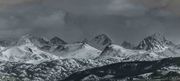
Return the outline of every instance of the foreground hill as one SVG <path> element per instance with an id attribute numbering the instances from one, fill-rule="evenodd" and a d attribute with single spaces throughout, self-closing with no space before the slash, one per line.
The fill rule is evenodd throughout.
<path id="1" fill-rule="evenodd" d="M 117 81 L 122 80 L 124 79 L 126 81 L 125 79 L 132 78 L 133 80 L 133 76 L 135 80 L 150 79 L 167 79 L 180 78 L 180 72 L 179 74 L 180 64 L 180 58 L 167 58 L 169 59 L 165 59 L 157 61 L 149 61 L 125 62 L 113 64 L 96 68 L 90 69 L 83 71 L 78 72 L 73 74 L 66 79 L 61 81 Z"/>

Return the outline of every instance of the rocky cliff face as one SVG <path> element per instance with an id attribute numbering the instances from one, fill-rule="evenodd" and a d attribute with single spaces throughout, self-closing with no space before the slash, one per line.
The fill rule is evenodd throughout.
<path id="1" fill-rule="evenodd" d="M 155 34 L 154 34 L 145 38 L 146 39 L 142 40 L 136 48 L 136 49 L 151 50 L 162 50 L 168 46 L 170 45 L 174 45 L 173 44 L 172 42 L 167 40 L 164 36 L 158 33 L 157 33 Z"/>
<path id="2" fill-rule="evenodd" d="M 95 37 L 91 40 L 90 39 L 89 44 L 96 48 L 100 50 L 104 50 L 104 48 L 112 43 L 112 41 L 107 35 L 103 34 L 99 35 Z"/>

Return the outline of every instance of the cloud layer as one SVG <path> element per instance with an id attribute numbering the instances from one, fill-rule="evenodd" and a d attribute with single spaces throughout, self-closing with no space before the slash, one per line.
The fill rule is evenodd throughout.
<path id="1" fill-rule="evenodd" d="M 161 32 L 167 35 L 171 39 L 177 43 L 179 43 L 180 38 L 177 36 L 180 34 L 179 29 L 180 31 L 179 25 L 180 26 L 179 22 L 180 20 L 179 16 L 174 15 L 179 13 L 175 6 L 171 6 L 179 1 L 171 2 L 167 7 L 168 0 L 159 0 L 158 2 L 155 0 L 96 0 L 5 0 L 0 0 L 1 7 L 0 10 L 0 38 L 4 39 L 5 38 L 15 38 L 19 37 L 24 34 L 28 33 L 32 33 L 37 35 L 41 35 L 49 37 L 56 35 L 69 42 L 72 42 L 72 40 L 82 40 L 86 37 L 91 37 L 97 34 L 103 33 L 107 34 L 112 37 L 112 38 L 116 43 L 120 43 L 124 40 L 128 40 L 132 42 L 136 42 L 138 41 L 147 35 L 151 34 L 155 32 Z"/>

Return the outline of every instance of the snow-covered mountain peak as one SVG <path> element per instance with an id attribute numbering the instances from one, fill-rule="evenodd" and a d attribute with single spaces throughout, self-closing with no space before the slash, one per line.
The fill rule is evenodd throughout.
<path id="1" fill-rule="evenodd" d="M 167 48 L 168 45 L 172 45 L 173 43 L 172 42 L 167 40 L 162 34 L 156 33 L 147 37 L 139 43 L 139 45 L 135 48 L 139 49 L 150 50 L 161 50 L 165 48 Z"/>
<path id="2" fill-rule="evenodd" d="M 49 41 L 54 45 L 68 44 L 65 42 L 65 41 L 56 36 L 54 37 Z"/>
<path id="3" fill-rule="evenodd" d="M 41 47 L 48 44 L 50 43 L 48 42 L 47 39 L 41 37 L 37 37 L 30 34 L 28 34 L 23 36 L 22 36 L 17 43 L 17 45 L 31 44 L 36 46 Z"/>
<path id="4" fill-rule="evenodd" d="M 90 41 L 90 45 L 91 45 L 96 48 L 102 50 L 107 46 L 111 44 L 112 42 L 112 41 L 107 35 L 103 34 L 99 35 L 95 37 Z"/>
<path id="5" fill-rule="evenodd" d="M 108 39 L 111 43 L 111 39 L 105 34 L 101 34 L 97 36 L 93 39 L 100 43 L 105 44 L 107 42 L 108 42 Z M 107 41 L 105 41 L 106 39 Z M 104 42 L 101 42 L 102 41 Z"/>

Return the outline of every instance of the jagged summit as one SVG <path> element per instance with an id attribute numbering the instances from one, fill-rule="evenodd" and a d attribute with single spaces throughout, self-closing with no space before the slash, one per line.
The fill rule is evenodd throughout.
<path id="1" fill-rule="evenodd" d="M 159 33 L 155 33 L 151 35 L 146 38 L 153 38 L 161 42 L 166 42 L 167 40 L 163 34 Z"/>
<path id="2" fill-rule="evenodd" d="M 174 44 L 172 42 L 167 40 L 164 36 L 165 35 L 163 35 L 159 33 L 156 33 L 147 37 L 139 43 L 139 45 L 135 48 L 138 49 L 151 50 L 155 50 L 153 49 L 158 50 L 162 50 L 160 49 L 166 48 L 167 45 Z"/>
<path id="3" fill-rule="evenodd" d="M 103 50 L 104 48 L 112 43 L 112 40 L 105 34 L 101 34 L 95 37 L 90 41 L 90 45 L 91 45 L 97 48 L 98 49 Z"/>
<path id="4" fill-rule="evenodd" d="M 49 44 L 48 40 L 44 39 L 46 38 L 38 37 L 34 36 L 30 34 L 25 34 L 27 35 L 22 36 L 17 43 L 17 45 L 30 44 L 37 45 L 35 46 L 41 47 L 45 45 Z"/>
<path id="5" fill-rule="evenodd" d="M 54 37 L 49 41 L 54 45 L 57 45 L 66 44 L 68 43 L 56 36 Z"/>
<path id="6" fill-rule="evenodd" d="M 99 39 L 100 38 L 110 38 L 105 34 L 99 34 L 101 35 L 97 35 L 95 38 Z"/>

